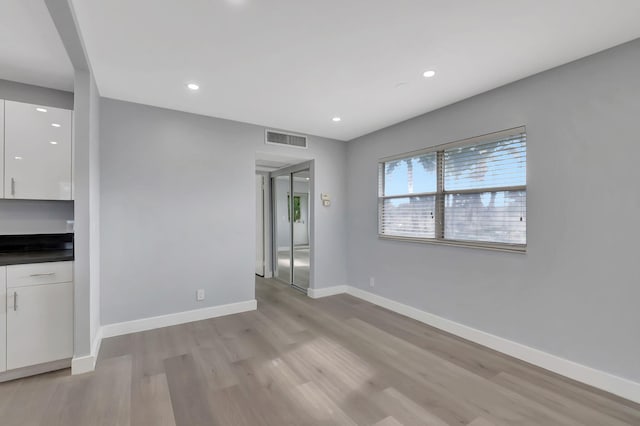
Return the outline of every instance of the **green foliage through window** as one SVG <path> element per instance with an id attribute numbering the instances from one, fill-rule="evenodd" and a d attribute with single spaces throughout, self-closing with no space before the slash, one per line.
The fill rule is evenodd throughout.
<path id="1" fill-rule="evenodd" d="M 294 205 L 293 204 L 294 216 L 294 222 L 301 222 L 301 197 L 299 196 L 294 195 L 293 201 Z M 291 196 L 287 195 L 287 205 L 290 205 L 290 197 Z M 288 211 L 288 221 L 291 221 L 290 212 L 289 208 Z"/>

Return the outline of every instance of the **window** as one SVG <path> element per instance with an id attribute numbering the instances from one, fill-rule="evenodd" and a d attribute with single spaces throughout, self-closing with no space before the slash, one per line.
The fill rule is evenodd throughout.
<path id="1" fill-rule="evenodd" d="M 526 247 L 526 129 L 522 127 L 501 132 L 443 145 L 413 153 L 383 159 L 379 164 L 379 233 L 381 237 L 492 248 L 513 251 L 524 251 Z"/>

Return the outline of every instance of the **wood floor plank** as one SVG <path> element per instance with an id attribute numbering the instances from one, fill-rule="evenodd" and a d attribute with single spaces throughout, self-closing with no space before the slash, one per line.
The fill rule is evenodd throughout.
<path id="1" fill-rule="evenodd" d="M 469 422 L 468 426 L 496 426 L 495 424 L 481 417 L 479 417 L 475 419 L 470 423 Z"/>
<path id="2" fill-rule="evenodd" d="M 216 390 L 237 385 L 238 381 L 231 367 L 231 364 L 226 354 L 221 342 L 211 347 L 202 347 L 194 348 L 191 353 L 199 369 L 200 373 L 210 389 Z"/>
<path id="3" fill-rule="evenodd" d="M 438 417 L 393 388 L 388 388 L 374 395 L 374 399 L 385 412 L 404 425 L 419 425 L 442 426 L 447 426 L 448 424 Z"/>
<path id="4" fill-rule="evenodd" d="M 233 363 L 233 367 L 236 372 L 239 383 L 238 387 L 242 392 L 246 401 L 251 401 L 244 407 L 252 411 L 255 417 L 260 419 L 260 424 L 275 425 L 295 425 L 303 423 L 307 416 L 307 414 L 297 406 L 289 403 L 289 391 L 296 387 L 289 387 L 279 386 L 274 382 L 269 381 L 265 382 L 262 380 L 263 376 L 260 370 L 265 366 L 260 362 L 251 362 L 254 360 L 244 360 Z"/>
<path id="5" fill-rule="evenodd" d="M 246 397 L 238 385 L 237 385 L 218 390 L 212 391 L 208 394 L 215 423 L 211 425 L 257 426 L 261 426 L 266 424 L 261 417 L 255 414 L 251 400 Z"/>
<path id="6" fill-rule="evenodd" d="M 127 426 L 131 424 L 131 388 L 132 366 L 131 356 L 128 355 L 105 360 L 100 368 L 93 373 L 64 381 L 54 394 L 54 399 L 46 406 L 44 414 L 44 424 L 53 426 L 80 425 Z"/>
<path id="7" fill-rule="evenodd" d="M 135 408 L 132 412 L 132 425 L 137 426 L 176 426 L 170 394 L 167 379 L 165 374 L 150 376 L 145 376 L 132 383 L 132 394 L 131 398 L 132 404 Z"/>
<path id="8" fill-rule="evenodd" d="M 42 424 L 46 420 L 49 415 L 43 411 L 43 407 L 48 407 L 56 397 L 60 395 L 60 389 L 62 385 L 68 383 L 67 377 L 54 379 L 55 375 L 47 374 L 0 384 L 0 417 L 2 425 L 17 425 L 36 426 Z M 68 376 L 68 370 L 65 370 L 65 376 Z"/>
<path id="9" fill-rule="evenodd" d="M 293 389 L 290 395 L 292 401 L 308 414 L 311 424 L 326 424 L 352 426 L 357 425 L 333 400 L 316 385 L 312 382 L 308 382 Z"/>
<path id="10" fill-rule="evenodd" d="M 192 355 L 191 354 L 181 355 L 164 360 L 166 375 L 175 422 L 177 426 L 206 426 L 215 424 L 209 403 L 207 390 L 206 386 L 203 382 Z"/>
<path id="11" fill-rule="evenodd" d="M 333 399 L 352 419 L 360 424 L 369 424 L 377 422 L 384 417 L 384 413 L 368 397 L 370 393 L 380 390 L 381 386 L 374 380 L 377 371 L 363 359 L 352 353 L 342 346 L 328 339 L 319 337 L 308 343 L 292 350 L 283 355 L 283 360 L 302 376 L 312 382 Z"/>
<path id="12" fill-rule="evenodd" d="M 390 416 L 374 424 L 374 426 L 403 426 L 403 424 L 398 421 L 394 418 Z"/>

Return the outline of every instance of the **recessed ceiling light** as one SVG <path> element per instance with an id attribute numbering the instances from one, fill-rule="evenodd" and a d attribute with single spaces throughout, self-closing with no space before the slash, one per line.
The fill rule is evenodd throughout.
<path id="1" fill-rule="evenodd" d="M 50 141 L 49 143 L 53 145 L 57 145 L 59 143 L 56 141 Z"/>
<path id="2" fill-rule="evenodd" d="M 61 125 L 57 123 L 52 123 L 51 126 L 54 127 L 58 128 L 62 126 Z"/>
<path id="3" fill-rule="evenodd" d="M 35 111 L 42 112 L 47 112 L 47 109 L 39 107 L 35 109 L 37 110 Z"/>
<path id="4" fill-rule="evenodd" d="M 435 71 L 431 70 L 428 70 L 424 72 L 423 75 L 426 78 L 430 78 L 436 75 Z"/>
<path id="5" fill-rule="evenodd" d="M 341 117 L 336 117 L 338 116 L 332 118 L 333 123 L 334 122 L 339 122 L 341 121 Z"/>
<path id="6" fill-rule="evenodd" d="M 188 83 L 187 86 L 187 88 L 193 91 L 195 91 L 199 90 L 199 85 L 195 83 Z"/>
<path id="7" fill-rule="evenodd" d="M 20 156 L 15 156 L 15 158 L 14 156 L 15 160 L 20 160 L 24 159 Z"/>

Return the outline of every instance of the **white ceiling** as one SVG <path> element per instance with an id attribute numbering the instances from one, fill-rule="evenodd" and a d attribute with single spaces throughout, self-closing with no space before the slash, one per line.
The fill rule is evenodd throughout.
<path id="1" fill-rule="evenodd" d="M 516 80 L 636 38 L 640 36 L 640 1 L 636 0 L 320 0 L 108 0 L 73 0 L 100 91 L 103 96 L 264 125 L 281 129 L 347 140 Z M 193 80 L 202 86 L 198 93 L 189 93 L 184 85 Z M 438 72 L 432 80 L 421 77 L 428 68 Z M 332 116 L 342 116 L 342 122 L 333 123 Z"/>
<path id="2" fill-rule="evenodd" d="M 0 78 L 13 81 L 69 91 L 73 90 L 73 83 L 74 75 L 73 68 L 64 47 L 43 0 L 1 0 L 0 9 Z"/>

